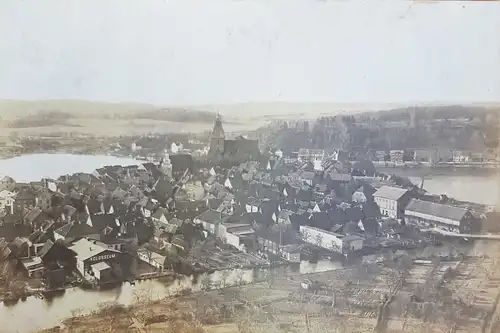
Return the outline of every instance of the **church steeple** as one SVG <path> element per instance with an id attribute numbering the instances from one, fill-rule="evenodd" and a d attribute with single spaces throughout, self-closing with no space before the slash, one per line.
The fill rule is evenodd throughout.
<path id="1" fill-rule="evenodd" d="M 222 124 L 222 123 L 219 112 L 218 114 L 217 112 L 217 117 L 214 124 L 214 128 L 213 129 L 211 138 L 213 139 L 216 138 L 221 139 L 225 139 L 225 133 Z"/>
<path id="2" fill-rule="evenodd" d="M 223 154 L 224 150 L 225 133 L 222 124 L 221 118 L 219 113 L 217 113 L 217 117 L 215 121 L 213 129 L 210 140 L 210 149 L 209 154 L 213 157 L 217 153 Z"/>

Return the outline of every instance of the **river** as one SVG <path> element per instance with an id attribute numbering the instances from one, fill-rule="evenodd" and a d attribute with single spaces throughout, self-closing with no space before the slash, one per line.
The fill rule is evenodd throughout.
<path id="1" fill-rule="evenodd" d="M 77 313 L 85 314 L 97 309 L 100 303 L 114 301 L 126 305 L 132 304 L 138 295 L 146 291 L 155 299 L 162 298 L 187 288 L 197 292 L 207 280 L 217 284 L 224 279 L 228 285 L 238 282 L 251 282 L 255 279 L 262 278 L 267 271 L 241 270 L 234 270 L 227 273 L 218 272 L 208 275 L 203 275 L 194 281 L 193 277 L 185 277 L 169 282 L 158 280 L 143 281 L 133 286 L 126 284 L 116 289 L 105 291 L 85 291 L 78 288 L 68 289 L 62 296 L 44 300 L 33 297 L 10 306 L 0 304 L 0 320 L 2 333 L 28 333 L 58 325 L 65 319 L 70 317 Z M 77 172 L 91 172 L 97 168 L 107 165 L 126 165 L 142 163 L 132 159 L 109 156 L 95 156 L 60 154 L 35 154 L 0 160 L 0 174 L 6 174 L 18 181 L 26 182 L 39 180 L 43 177 L 56 178 L 63 174 L 71 174 Z M 424 186 L 430 193 L 445 194 L 458 199 L 478 202 L 486 204 L 496 204 L 498 194 L 498 186 L 495 175 L 488 174 L 476 174 L 465 172 L 441 171 L 435 174 L 425 173 Z M 309 273 L 337 269 L 342 266 L 339 262 L 321 261 L 316 264 L 303 262 L 298 269 L 285 268 L 278 270 L 281 274 Z M 422 177 L 421 170 L 399 170 L 395 169 L 392 171 L 411 177 Z M 442 250 L 429 248 L 425 251 L 439 252 Z"/>
<path id="2" fill-rule="evenodd" d="M 93 291 L 76 288 L 68 289 L 61 296 L 48 299 L 42 299 L 30 297 L 24 301 L 20 300 L 16 304 L 8 306 L 0 304 L 0 320 L 2 333 L 29 333 L 59 325 L 63 320 L 79 314 L 88 314 L 98 309 L 100 304 L 115 302 L 129 306 L 146 295 L 153 300 L 161 299 L 187 289 L 191 289 L 194 292 L 200 291 L 204 285 L 208 285 L 208 281 L 215 286 L 223 284 L 227 286 L 242 283 L 250 283 L 256 280 L 262 280 L 270 271 L 264 269 L 260 270 L 244 270 L 236 269 L 224 272 L 218 271 L 211 274 L 206 274 L 196 277 L 188 276 L 172 280 L 146 280 L 138 282 L 133 286 L 126 284 L 111 290 L 103 291 Z M 278 276 L 319 272 L 337 269 L 343 266 L 338 262 L 320 261 L 315 264 L 304 262 L 294 269 L 290 267 L 273 269 L 274 276 Z"/>
<path id="3" fill-rule="evenodd" d="M 459 169 L 417 168 L 412 169 L 392 168 L 385 168 L 380 171 L 408 177 L 415 184 L 420 185 L 423 178 L 424 180 L 423 188 L 431 194 L 444 194 L 459 200 L 479 203 L 489 205 L 497 205 L 499 200 L 500 189 L 500 180 L 495 171 L 484 169 Z"/>

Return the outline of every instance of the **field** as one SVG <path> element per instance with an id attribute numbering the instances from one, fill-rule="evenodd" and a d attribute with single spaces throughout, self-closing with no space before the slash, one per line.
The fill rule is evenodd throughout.
<path id="1" fill-rule="evenodd" d="M 166 106 L 166 107 L 137 103 L 111 103 L 74 100 L 50 100 L 32 101 L 0 100 L 0 137 L 8 137 L 12 135 L 38 135 L 69 132 L 101 136 L 110 136 L 156 132 L 160 133 L 175 132 L 203 132 L 211 129 L 217 111 L 223 116 L 225 131 L 249 131 L 265 125 L 274 119 L 314 119 L 318 117 L 348 112 L 364 111 L 372 109 L 385 109 L 400 106 L 391 104 L 379 105 L 317 103 L 245 103 L 229 105 Z M 165 109 L 172 112 L 169 116 L 162 113 Z M 175 121 L 180 115 L 186 121 Z"/>
<path id="2" fill-rule="evenodd" d="M 211 130 L 216 114 L 211 110 L 191 108 L 165 108 L 145 104 L 92 102 L 69 100 L 50 100 L 34 102 L 30 101 L 0 101 L 0 137 L 21 136 L 36 136 L 54 133 L 69 133 L 104 136 L 134 135 L 147 133 L 200 132 Z M 229 115 L 224 117 L 224 124 L 226 131 L 244 131 L 253 130 L 266 124 L 268 119 L 264 117 L 251 118 L 247 116 Z"/>
<path id="3" fill-rule="evenodd" d="M 379 332 L 392 333 L 456 333 L 497 332 L 499 321 L 498 301 L 500 284 L 497 260 L 483 255 L 484 251 L 477 246 L 474 254 L 462 261 L 454 260 L 442 261 L 436 258 L 418 262 L 408 262 L 398 268 L 391 266 L 370 264 L 327 272 L 305 275 L 271 276 L 264 282 L 208 291 L 192 294 L 188 290 L 184 295 L 155 301 L 147 292 L 136 296 L 137 306 L 125 308 L 113 303 L 103 305 L 94 315 L 81 317 L 76 314 L 74 318 L 67 320 L 62 328 L 44 332 L 79 333 L 102 332 L 191 332 L 232 333 L 297 332 L 318 333 L 322 332 L 343 333 Z M 300 287 L 305 278 L 317 286 L 306 292 Z M 500 247 L 487 245 L 488 253 L 497 252 Z M 401 281 L 401 274 L 407 277 Z"/>

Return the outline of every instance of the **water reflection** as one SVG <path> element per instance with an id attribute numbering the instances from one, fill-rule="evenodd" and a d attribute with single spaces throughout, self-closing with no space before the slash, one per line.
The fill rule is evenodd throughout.
<path id="1" fill-rule="evenodd" d="M 194 292 L 200 291 L 208 286 L 215 287 L 228 286 L 243 283 L 250 283 L 264 279 L 267 275 L 272 273 L 274 277 L 289 275 L 319 272 L 343 267 L 340 262 L 320 261 L 316 263 L 302 262 L 299 266 L 281 267 L 271 270 L 244 270 L 238 269 L 226 271 L 217 271 L 211 274 L 196 276 L 187 276 L 175 279 L 146 280 L 137 282 L 135 286 L 124 284 L 113 289 L 101 291 L 87 290 L 76 288 L 68 289 L 63 294 L 49 295 L 43 299 L 31 297 L 24 302 L 18 302 L 12 305 L 0 304 L 0 319 L 3 333 L 9 333 L 13 332 L 26 333 L 59 325 L 62 320 L 78 314 L 87 314 L 99 308 L 99 304 L 115 301 L 123 305 L 130 305 L 137 301 L 145 292 L 153 300 L 158 300 L 190 288 Z"/>

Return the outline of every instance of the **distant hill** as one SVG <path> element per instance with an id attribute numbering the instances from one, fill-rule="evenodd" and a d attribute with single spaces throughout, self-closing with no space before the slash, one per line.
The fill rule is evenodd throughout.
<path id="1" fill-rule="evenodd" d="M 0 124 L 2 128 L 0 135 L 7 136 L 14 130 L 17 134 L 28 134 L 33 135 L 56 132 L 75 132 L 98 135 L 111 135 L 140 134 L 152 132 L 201 132 L 209 130 L 217 112 L 222 113 L 226 131 L 251 131 L 266 125 L 272 121 L 307 120 L 312 124 L 319 118 L 331 117 L 337 115 L 356 115 L 356 117 L 380 118 L 380 121 L 403 121 L 408 118 L 410 108 L 406 105 L 394 104 L 377 104 L 299 103 L 247 103 L 220 105 L 159 106 L 142 103 L 112 103 L 77 100 L 46 100 L 34 101 L 0 100 Z M 419 106 L 416 112 L 425 118 L 433 117 L 431 111 L 434 107 L 452 114 L 481 113 L 492 105 L 472 104 L 468 106 Z M 375 113 L 371 110 L 391 110 Z"/>
<path id="2" fill-rule="evenodd" d="M 446 105 L 447 106 L 403 107 L 390 110 L 352 113 L 346 113 L 334 116 L 321 116 L 314 120 L 304 121 L 283 121 L 276 124 L 276 129 L 269 137 L 269 143 L 280 147 L 286 152 L 290 152 L 300 147 L 309 148 L 322 148 L 365 149 L 412 149 L 431 148 L 483 150 L 496 147 L 498 139 L 498 119 L 500 108 L 478 106 Z"/>

